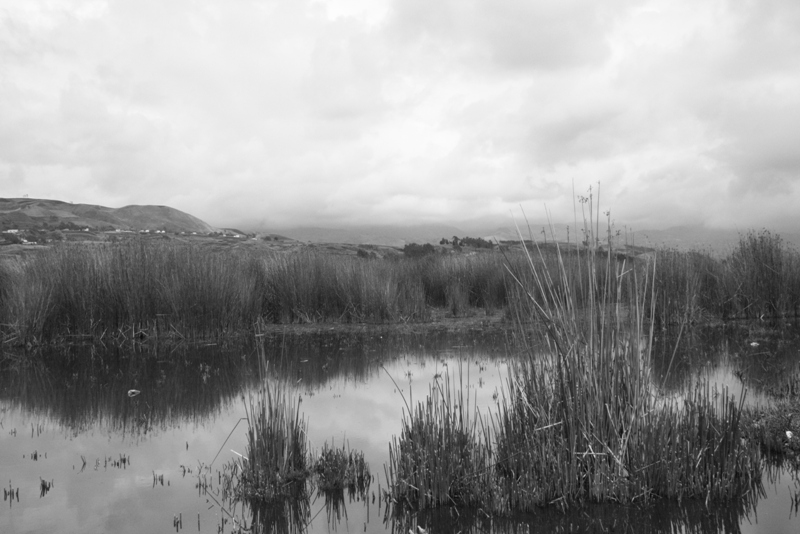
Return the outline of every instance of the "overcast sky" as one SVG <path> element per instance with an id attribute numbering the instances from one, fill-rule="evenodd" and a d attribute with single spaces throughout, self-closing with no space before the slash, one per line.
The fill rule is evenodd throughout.
<path id="1" fill-rule="evenodd" d="M 0 0 L 0 196 L 48 198 L 118 207 L 130 204 L 164 204 L 186 211 L 216 226 L 280 227 L 290 225 L 338 226 L 354 223 L 458 222 L 481 217 L 507 218 L 522 205 L 529 217 L 540 218 L 546 206 L 557 220 L 572 220 L 574 196 L 600 184 L 601 206 L 616 222 L 640 229 L 699 223 L 715 227 L 800 227 L 800 1 L 796 0 L 556 0 L 118 0 Z"/>

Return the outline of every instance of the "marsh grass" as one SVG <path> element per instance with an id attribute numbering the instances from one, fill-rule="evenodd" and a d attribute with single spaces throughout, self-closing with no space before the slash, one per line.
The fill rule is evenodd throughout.
<path id="1" fill-rule="evenodd" d="M 732 312 L 730 305 L 723 296 L 718 265 L 709 254 L 697 251 L 688 253 L 672 249 L 660 249 L 655 254 L 655 261 L 659 267 L 654 274 L 654 290 L 651 296 L 656 300 L 653 310 L 653 321 L 660 326 L 704 323 L 713 317 L 727 317 Z"/>
<path id="2" fill-rule="evenodd" d="M 312 470 L 315 476 L 317 488 L 321 491 L 327 493 L 337 492 L 342 493 L 346 489 L 351 497 L 359 496 L 364 498 L 369 488 L 371 481 L 369 466 L 364 458 L 363 452 L 350 450 L 348 446 L 344 445 L 340 448 L 334 448 L 326 442 L 319 454 L 314 461 Z"/>
<path id="3" fill-rule="evenodd" d="M 761 481 L 761 466 L 757 444 L 741 439 L 740 428 L 744 391 L 736 398 L 726 390 L 711 390 L 706 382 L 671 398 L 660 396 L 651 375 L 655 312 L 655 263 L 622 259 L 611 250 L 600 251 L 590 195 L 588 216 L 584 221 L 585 246 L 575 246 L 566 253 L 526 249 L 525 263 L 508 261 L 507 271 L 516 284 L 514 313 L 523 360 L 510 374 L 507 388 L 492 419 L 480 418 L 462 399 L 464 388 L 432 386 L 427 399 L 404 419 L 401 435 L 392 445 L 387 475 L 390 498 L 397 508 L 429 509 L 446 505 L 480 507 L 489 513 L 506 514 L 531 511 L 545 505 L 573 506 L 596 502 L 650 503 L 658 499 L 701 498 L 704 502 L 740 499 Z M 530 333 L 543 338 L 545 351 L 530 342 Z"/>
<path id="4" fill-rule="evenodd" d="M 482 432 L 488 428 L 481 424 L 474 405 L 470 405 L 469 391 L 463 380 L 463 374 L 459 372 L 458 381 L 446 374 L 431 386 L 425 402 L 404 413 L 400 436 L 392 440 L 386 474 L 389 487 L 387 497 L 393 504 L 397 514 L 410 509 L 414 510 L 434 508 L 440 506 L 485 506 L 488 486 L 492 481 Z"/>
<path id="5" fill-rule="evenodd" d="M 429 255 L 421 258 L 369 258 L 313 252 L 281 253 L 212 250 L 195 245 L 145 240 L 95 244 L 61 243 L 29 255 L 0 262 L 0 330 L 4 344 L 33 345 L 52 342 L 165 339 L 191 340 L 228 337 L 250 332 L 259 319 L 270 323 L 392 323 L 428 321 L 434 309 L 445 310 L 449 317 L 462 317 L 505 308 L 508 318 L 543 321 L 539 314 L 528 314 L 531 300 L 558 312 L 566 302 L 575 310 L 591 310 L 603 295 L 612 295 L 616 301 L 631 301 L 632 285 L 618 280 L 622 264 L 641 272 L 641 266 L 655 258 L 658 268 L 642 308 L 660 326 L 679 324 L 689 325 L 739 318 L 766 320 L 797 316 L 800 311 L 800 255 L 777 236 L 766 231 L 745 234 L 726 258 L 703 251 L 657 250 L 641 257 L 615 247 L 610 231 L 604 241 L 597 237 L 597 218 L 590 228 L 586 226 L 582 243 L 523 241 L 524 245 L 498 247 L 492 252 Z"/>
<path id="6" fill-rule="evenodd" d="M 748 318 L 772 318 L 791 313 L 796 314 L 800 295 L 797 291 L 798 285 L 798 253 L 787 246 L 779 236 L 763 229 L 760 233 L 750 232 L 740 237 L 738 245 L 732 253 L 727 266 L 731 277 L 739 281 L 735 295 L 738 313 Z"/>
<path id="7" fill-rule="evenodd" d="M 745 493 L 761 478 L 758 451 L 739 437 L 744 390 L 737 400 L 726 391 L 711 391 L 706 383 L 675 399 L 661 398 L 650 374 L 654 332 L 654 290 L 656 265 L 618 262 L 612 252 L 601 255 L 595 245 L 579 251 L 582 301 L 578 299 L 572 272 L 564 265 L 555 273 L 539 270 L 533 258 L 528 261 L 537 295 L 519 282 L 529 300 L 529 312 L 541 321 L 549 353 L 540 355 L 529 348 L 529 357 L 511 374 L 508 397 L 504 399 L 495 422 L 497 467 L 508 499 L 508 510 L 529 510 L 536 506 L 555 503 L 563 505 L 590 502 L 649 502 L 656 498 L 730 499 Z M 589 196 L 589 218 L 583 222 L 589 244 L 598 242 L 594 237 L 599 222 L 593 218 Z"/>
<path id="8" fill-rule="evenodd" d="M 266 380 L 263 386 L 249 398 L 247 413 L 247 446 L 245 457 L 242 461 L 242 480 L 244 494 L 250 501 L 277 502 L 287 498 L 297 498 L 305 489 L 305 483 L 310 475 L 310 469 L 307 445 L 307 423 L 301 418 L 299 403 L 292 400 L 280 385 L 270 385 Z"/>
<path id="9" fill-rule="evenodd" d="M 409 270 L 388 261 L 378 261 L 355 257 L 337 256 L 312 253 L 265 257 L 261 264 L 263 276 L 260 286 L 262 293 L 262 314 L 268 322 L 282 323 L 339 322 L 371 322 L 380 323 L 425 320 L 428 316 L 423 289 L 419 279 L 409 278 Z"/>
<path id="10" fill-rule="evenodd" d="M 352 450 L 346 445 L 336 449 L 326 442 L 318 455 L 313 455 L 308 445 L 307 424 L 300 411 L 300 399 L 294 401 L 294 394 L 286 383 L 276 381 L 269 375 L 269 364 L 263 331 L 260 324 L 256 328 L 256 342 L 259 380 L 258 387 L 251 391 L 246 402 L 247 441 L 245 454 L 225 464 L 220 475 L 223 498 L 233 509 L 238 502 L 245 502 L 252 513 L 252 528 L 257 532 L 304 532 L 310 520 L 310 499 L 315 487 L 324 497 L 330 521 L 337 519 L 344 509 L 344 489 L 353 498 L 365 500 L 372 479 L 363 452 Z"/>
<path id="11" fill-rule="evenodd" d="M 0 267 L 0 323 L 5 343 L 36 344 L 56 341 L 165 338 L 192 339 L 219 338 L 249 332 L 258 320 L 277 323 L 333 322 L 368 322 L 379 323 L 425 320 L 430 316 L 421 282 L 405 264 L 309 253 L 281 255 L 238 252 L 213 252 L 196 246 L 148 241 L 89 245 L 61 244 L 31 256 L 4 262 Z"/>
<path id="12" fill-rule="evenodd" d="M 751 231 L 741 235 L 738 242 L 726 256 L 720 256 L 704 250 L 682 251 L 671 249 L 658 249 L 654 254 L 659 267 L 656 272 L 654 316 L 657 324 L 706 324 L 710 322 L 737 319 L 772 321 L 798 316 L 800 301 L 800 254 L 777 235 L 765 230 L 758 232 Z"/>

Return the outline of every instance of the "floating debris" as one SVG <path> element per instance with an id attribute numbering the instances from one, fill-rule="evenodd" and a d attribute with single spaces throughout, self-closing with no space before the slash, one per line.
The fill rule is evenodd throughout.
<path id="1" fill-rule="evenodd" d="M 139 390 L 133 389 L 129 389 L 127 393 L 128 397 L 132 398 L 140 394 L 142 392 Z"/>

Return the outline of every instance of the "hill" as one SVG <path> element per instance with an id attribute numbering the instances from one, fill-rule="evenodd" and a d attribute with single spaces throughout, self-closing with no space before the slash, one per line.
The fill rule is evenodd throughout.
<path id="1" fill-rule="evenodd" d="M 457 227 L 441 224 L 419 224 L 406 226 L 372 225 L 365 225 L 336 228 L 307 227 L 285 228 L 279 230 L 282 235 L 298 241 L 310 243 L 332 243 L 365 244 L 400 247 L 410 243 L 438 243 L 443 238 L 451 238 L 455 235 L 463 236 L 464 232 Z"/>
<path id="2" fill-rule="evenodd" d="M 133 205 L 117 208 L 86 204 L 74 204 L 56 200 L 21 198 L 0 198 L 0 231 L 15 230 L 76 229 L 88 228 L 92 230 L 122 230 L 133 231 L 150 230 L 154 231 L 211 233 L 218 230 L 199 219 L 176 209 L 165 206 L 143 205 Z"/>

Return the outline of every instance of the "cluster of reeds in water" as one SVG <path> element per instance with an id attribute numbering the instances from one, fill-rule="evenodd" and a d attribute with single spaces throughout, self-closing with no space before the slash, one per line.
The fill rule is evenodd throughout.
<path id="1" fill-rule="evenodd" d="M 740 438 L 740 421 L 744 390 L 737 400 L 726 391 L 712 391 L 707 384 L 698 384 L 678 397 L 664 398 L 651 378 L 651 356 L 655 313 L 653 266 L 615 261 L 613 254 L 600 254 L 591 246 L 579 256 L 581 264 L 571 271 L 562 260 L 555 272 L 541 268 L 545 258 L 529 255 L 525 274 L 508 267 L 524 298 L 515 310 L 520 332 L 527 334 L 533 321 L 547 342 L 548 350 L 540 351 L 525 343 L 526 335 L 518 336 L 527 357 L 510 375 L 507 390 L 492 417 L 465 412 L 465 404 L 446 389 L 433 388 L 423 406 L 410 408 L 400 436 L 392 445 L 388 476 L 391 500 L 399 511 L 452 504 L 482 507 L 487 513 L 508 514 L 555 503 L 564 506 L 592 502 L 648 503 L 655 499 L 699 498 L 707 501 L 740 498 L 761 481 L 761 467 L 757 444 Z M 591 216 L 586 233 L 593 236 Z"/>
<path id="2" fill-rule="evenodd" d="M 229 501 L 246 503 L 253 514 L 253 526 L 256 532 L 291 531 L 301 532 L 310 520 L 310 497 L 316 488 L 324 497 L 330 514 L 336 515 L 343 507 L 344 491 L 347 490 L 351 498 L 365 499 L 372 479 L 369 468 L 362 452 L 351 450 L 345 445 L 338 449 L 325 443 L 317 455 L 309 449 L 306 423 L 301 414 L 299 397 L 296 401 L 288 386 L 282 382 L 273 382 L 268 372 L 268 364 L 262 339 L 258 339 L 259 386 L 250 393 L 246 403 L 247 441 L 245 453 L 224 467 L 225 476 L 224 491 Z"/>
<path id="3" fill-rule="evenodd" d="M 430 388 L 426 401 L 408 410 L 403 419 L 401 434 L 391 442 L 389 461 L 385 467 L 387 480 L 390 486 L 389 499 L 402 507 L 409 506 L 420 509 L 433 508 L 440 506 L 460 506 L 477 508 L 486 507 L 487 485 L 492 483 L 491 471 L 487 468 L 490 462 L 481 438 L 481 431 L 487 429 L 479 421 L 474 406 L 470 406 L 469 391 L 465 386 L 462 373 L 457 379 L 446 373 L 443 379 L 437 380 Z"/>
<path id="4" fill-rule="evenodd" d="M 210 250 L 198 246 L 145 240 L 110 244 L 62 244 L 0 264 L 0 329 L 6 342 L 33 343 L 84 337 L 102 339 L 106 336 L 124 339 L 153 336 L 215 337 L 235 332 L 249 332 L 258 319 L 274 323 L 323 322 L 369 322 L 386 323 L 428 320 L 432 309 L 439 308 L 454 316 L 506 308 L 512 317 L 532 297 L 551 306 L 564 297 L 562 285 L 567 284 L 577 306 L 587 309 L 595 297 L 590 290 L 603 291 L 624 263 L 629 269 L 646 261 L 614 250 L 611 235 L 601 249 L 596 237 L 560 248 L 552 242 L 530 253 L 531 243 L 504 254 L 494 251 L 467 256 L 438 254 L 421 258 L 368 258 L 310 252 L 286 254 Z M 659 265 L 645 311 L 663 324 L 744 317 L 759 318 L 793 315 L 800 311 L 800 256 L 777 236 L 765 231 L 744 235 L 728 257 L 720 258 L 701 251 L 659 250 L 651 254 Z M 536 282 L 532 268 L 550 280 L 563 280 L 551 289 Z M 595 260 L 592 273 L 585 273 L 585 256 L 590 250 Z M 517 284 L 508 278 L 507 264 L 519 279 Z M 621 285 L 622 297 L 629 299 L 627 285 Z M 611 284 L 609 292 L 620 286 Z"/>
<path id="5" fill-rule="evenodd" d="M 257 394 L 251 394 L 247 414 L 247 447 L 241 477 L 243 493 L 250 499 L 267 502 L 278 501 L 303 491 L 310 472 L 308 460 L 306 425 L 300 414 L 299 403 L 292 400 L 279 386 L 276 390 L 265 380 Z"/>

